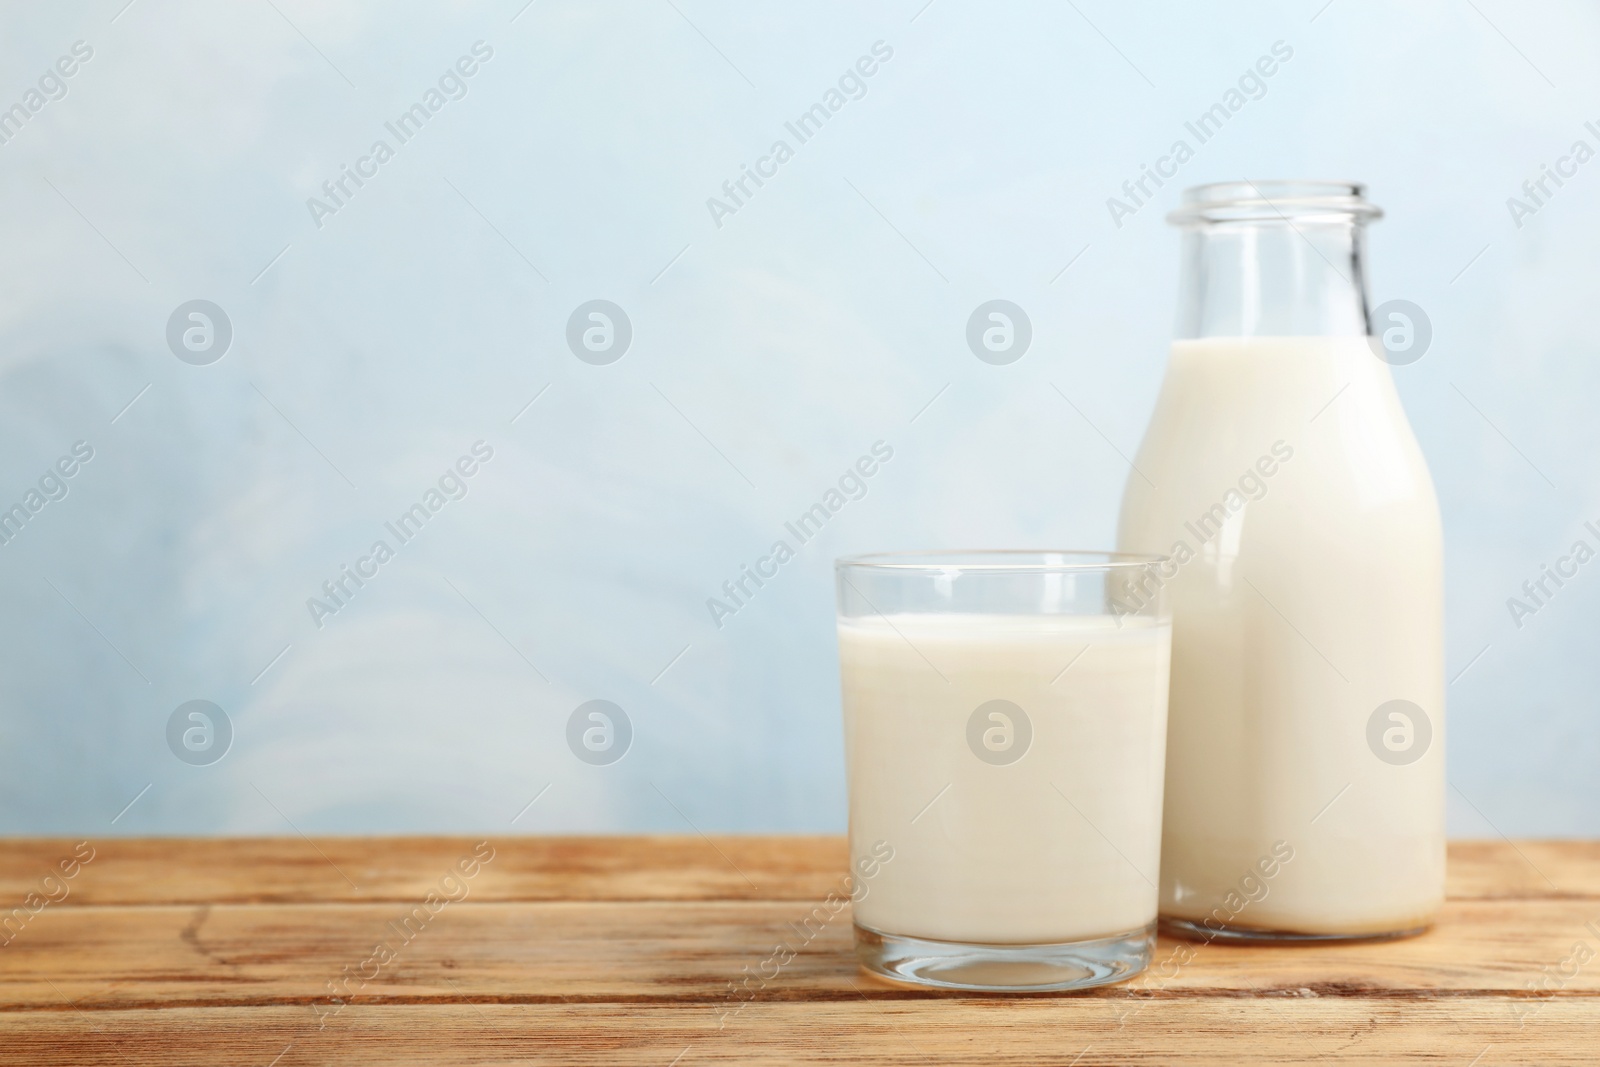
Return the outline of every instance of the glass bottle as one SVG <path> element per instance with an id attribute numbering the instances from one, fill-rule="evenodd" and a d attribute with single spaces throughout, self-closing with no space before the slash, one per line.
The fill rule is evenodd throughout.
<path id="1" fill-rule="evenodd" d="M 1365 283 L 1365 225 L 1381 215 L 1356 183 L 1248 180 L 1193 187 L 1168 219 L 1183 232 L 1178 326 L 1159 400 L 1126 487 L 1119 524 L 1119 549 L 1168 555 L 1174 561 L 1156 578 L 1168 591 L 1174 624 L 1160 891 L 1163 923 L 1174 932 L 1202 938 L 1331 939 L 1397 936 L 1427 928 L 1442 902 L 1444 873 L 1444 708 L 1441 527 L 1433 484 L 1399 400 L 1384 347 L 1372 337 Z"/>

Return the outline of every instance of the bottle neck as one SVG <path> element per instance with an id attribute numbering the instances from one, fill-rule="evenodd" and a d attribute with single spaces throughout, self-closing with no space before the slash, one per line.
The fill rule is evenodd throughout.
<path id="1" fill-rule="evenodd" d="M 1365 274 L 1365 219 L 1323 216 L 1315 219 L 1255 219 L 1219 222 L 1195 221 L 1183 227 L 1179 307 L 1176 334 L 1178 338 L 1277 336 L 1365 336 L 1370 332 Z"/>

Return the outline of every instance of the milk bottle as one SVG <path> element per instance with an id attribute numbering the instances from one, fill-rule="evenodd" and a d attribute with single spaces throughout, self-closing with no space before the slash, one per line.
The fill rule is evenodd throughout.
<path id="1" fill-rule="evenodd" d="M 1127 483 L 1120 519 L 1119 549 L 1172 556 L 1161 575 L 1174 619 L 1160 883 L 1161 913 L 1169 928 L 1203 938 L 1360 938 L 1412 933 L 1430 924 L 1442 901 L 1444 873 L 1444 709 L 1441 530 L 1434 488 L 1395 389 L 1390 364 L 1406 361 L 1404 345 L 1418 327 L 1409 307 L 1372 321 L 1365 294 L 1364 225 L 1380 215 L 1358 185 L 1328 182 L 1237 182 L 1191 188 L 1170 220 L 1184 231 L 1179 328 L 1157 407 Z M 1150 591 L 1128 588 L 1134 602 Z"/>

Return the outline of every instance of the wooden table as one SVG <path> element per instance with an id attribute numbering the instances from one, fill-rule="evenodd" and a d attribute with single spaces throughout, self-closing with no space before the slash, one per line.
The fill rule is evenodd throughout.
<path id="1" fill-rule="evenodd" d="M 79 848 L 74 862 L 74 840 L 0 841 L 0 909 L 37 909 L 0 932 L 0 1057 L 4 1064 L 388 1065 L 550 1063 L 596 1064 L 803 1063 L 1274 1063 L 1422 1061 L 1463 1066 L 1600 1062 L 1600 842 L 1454 843 L 1450 851 L 1450 899 L 1437 930 L 1393 944 L 1248 949 L 1162 940 L 1155 969 L 1131 983 L 1081 994 L 1011 997 L 946 994 L 880 983 L 855 968 L 847 909 L 838 913 L 782 969 L 762 963 L 842 881 L 845 845 L 834 837 L 625 838 L 379 839 L 102 840 Z"/>

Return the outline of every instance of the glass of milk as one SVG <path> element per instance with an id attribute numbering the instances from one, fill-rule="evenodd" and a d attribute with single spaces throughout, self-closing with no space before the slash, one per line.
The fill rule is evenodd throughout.
<path id="1" fill-rule="evenodd" d="M 1150 961 L 1157 915 L 1171 626 L 1160 572 L 1166 556 L 1057 551 L 875 553 L 837 560 L 838 629 L 849 792 L 851 872 L 857 954 L 866 969 L 889 978 L 950 988 L 1009 991 L 1079 989 L 1132 977 Z"/>

